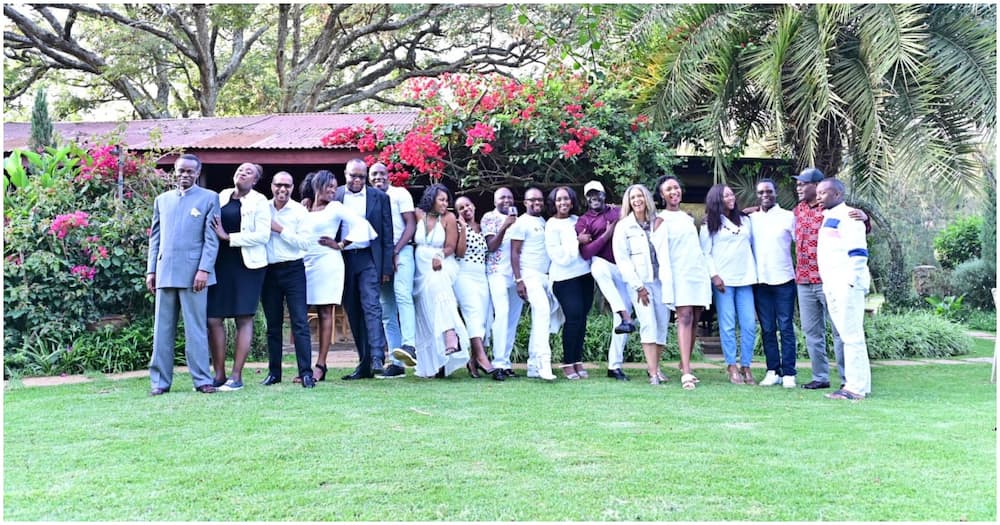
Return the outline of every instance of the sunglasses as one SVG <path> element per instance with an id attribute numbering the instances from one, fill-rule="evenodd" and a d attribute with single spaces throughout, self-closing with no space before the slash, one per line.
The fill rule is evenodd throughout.
<path id="1" fill-rule="evenodd" d="M 289 188 L 293 187 L 293 184 L 285 183 L 272 183 L 272 186 L 278 188 Z"/>

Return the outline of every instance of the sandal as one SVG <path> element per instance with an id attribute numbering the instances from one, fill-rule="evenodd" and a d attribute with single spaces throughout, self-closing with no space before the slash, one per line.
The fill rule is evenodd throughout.
<path id="1" fill-rule="evenodd" d="M 826 398 L 831 399 L 858 401 L 864 400 L 865 396 L 854 393 L 846 390 L 841 389 L 825 395 Z"/>
<path id="2" fill-rule="evenodd" d="M 578 362 L 573 365 L 576 372 L 580 379 L 586 379 L 589 377 L 589 373 L 584 369 L 582 362 Z"/>
<path id="3" fill-rule="evenodd" d="M 570 364 L 568 365 L 562 365 L 561 367 L 565 377 L 569 380 L 577 380 L 582 377 L 575 371 L 574 365 Z"/>
<path id="4" fill-rule="evenodd" d="M 692 390 L 696 388 L 697 379 L 694 375 L 690 374 L 683 374 L 681 378 L 682 388 L 685 390 Z"/>
<path id="5" fill-rule="evenodd" d="M 461 350 L 455 347 L 447 347 L 445 350 L 444 355 L 447 356 L 457 353 Z"/>
<path id="6" fill-rule="evenodd" d="M 325 381 L 325 377 L 327 373 L 328 368 L 326 365 L 322 365 L 317 363 L 314 367 L 322 373 L 322 375 L 315 373 L 313 374 L 316 381 Z"/>

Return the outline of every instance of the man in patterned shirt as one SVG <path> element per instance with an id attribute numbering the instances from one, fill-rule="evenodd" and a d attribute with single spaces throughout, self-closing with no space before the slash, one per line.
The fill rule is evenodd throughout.
<path id="1" fill-rule="evenodd" d="M 817 186 L 826 176 L 819 170 L 810 166 L 794 177 L 796 181 L 796 191 L 800 201 L 793 211 L 795 222 L 796 267 L 795 272 L 801 327 L 805 337 L 812 370 L 812 380 L 800 387 L 807 389 L 824 389 L 830 387 L 828 358 L 826 351 L 826 321 L 829 315 L 817 261 L 818 234 L 823 221 L 823 208 L 817 199 Z M 831 323 L 833 329 L 834 349 L 839 374 L 843 383 L 845 382 L 843 344 L 838 329 Z M 867 216 L 859 210 L 854 210 L 850 217 L 864 221 L 868 230 Z"/>
<path id="2" fill-rule="evenodd" d="M 523 301 L 517 292 L 510 260 L 510 240 L 506 238 L 506 234 L 517 218 L 513 194 L 509 188 L 501 187 L 494 192 L 495 209 L 485 214 L 481 220 L 481 229 L 489 250 L 486 259 L 486 269 L 494 315 L 492 327 L 492 342 L 493 366 L 503 369 L 506 377 L 515 377 L 510 359 L 517 327 L 523 305 Z"/>

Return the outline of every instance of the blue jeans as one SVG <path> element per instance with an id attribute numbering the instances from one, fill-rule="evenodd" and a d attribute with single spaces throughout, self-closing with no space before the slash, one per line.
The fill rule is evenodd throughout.
<path id="1" fill-rule="evenodd" d="M 397 267 L 391 282 L 382 284 L 380 290 L 380 303 L 382 307 L 382 321 L 385 328 L 385 334 L 390 350 L 406 345 L 414 348 L 416 327 L 414 299 L 413 294 L 413 283 L 415 267 L 413 246 L 407 245 L 402 248 L 399 254 Z M 404 366 L 402 362 L 389 355 L 392 364 Z"/>
<path id="2" fill-rule="evenodd" d="M 757 315 L 761 329 L 762 344 L 766 360 L 767 370 L 775 371 L 779 376 L 795 376 L 797 343 L 793 325 L 793 318 L 797 291 L 794 279 L 779 285 L 758 284 L 754 288 L 754 296 Z M 781 342 L 779 351 L 778 331 L 780 332 Z"/>
<path id="3" fill-rule="evenodd" d="M 720 292 L 713 287 L 713 299 L 718 317 L 720 340 L 725 360 L 727 365 L 735 365 L 737 350 L 736 333 L 737 319 L 740 330 L 740 366 L 750 367 L 756 335 L 756 324 L 753 291 L 752 285 L 744 286 L 725 286 L 725 292 Z"/>

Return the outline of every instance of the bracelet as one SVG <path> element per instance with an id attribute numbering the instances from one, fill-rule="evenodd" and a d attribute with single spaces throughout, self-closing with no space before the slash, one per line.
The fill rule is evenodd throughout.
<path id="1" fill-rule="evenodd" d="M 523 283 L 523 279 L 521 278 L 517 278 L 516 280 L 515 278 L 515 283 Z"/>

